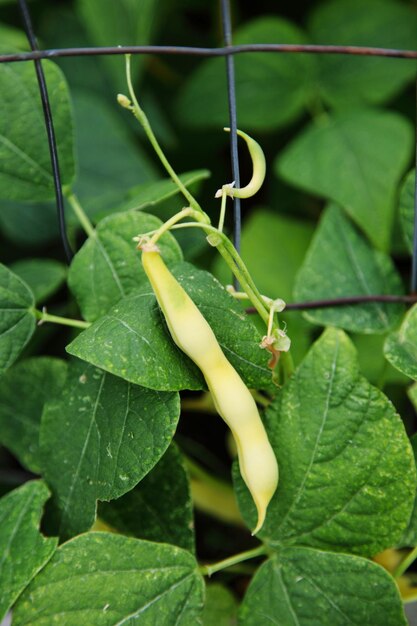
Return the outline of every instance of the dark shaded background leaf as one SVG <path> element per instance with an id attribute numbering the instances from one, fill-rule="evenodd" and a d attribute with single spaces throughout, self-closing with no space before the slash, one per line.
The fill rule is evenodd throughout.
<path id="1" fill-rule="evenodd" d="M 275 162 L 275 168 L 278 175 L 293 185 L 339 203 L 361 228 L 377 248 L 389 249 L 393 223 L 394 204 L 397 185 L 410 159 L 412 140 L 412 130 L 407 120 L 395 113 L 369 110 L 352 110 L 322 119 L 320 124 L 312 124 L 291 142 Z"/>
<path id="2" fill-rule="evenodd" d="M 282 55 L 271 53 L 238 55 L 235 60 L 236 70 L 236 90 L 239 115 L 239 124 L 246 129 L 266 130 L 279 127 L 300 116 L 311 95 L 314 59 L 300 55 Z M 223 58 L 204 61 L 191 76 L 179 96 L 176 109 L 181 122 L 192 127 L 221 127 L 228 124 L 227 100 L 225 94 L 227 89 Z M 271 15 L 257 19 L 247 23 L 236 30 L 233 41 L 235 45 L 246 43 L 305 43 L 306 39 L 302 31 L 290 22 Z"/>
<path id="3" fill-rule="evenodd" d="M 361 0 L 331 0 L 316 5 L 309 24 L 309 31 L 315 43 L 320 44 L 347 45 L 407 49 L 417 49 L 417 14 L 410 4 L 388 0 L 369 0 L 365 3 Z M 416 73 L 416 65 L 414 61 L 384 58 L 358 57 L 353 58 L 346 55 L 318 55 L 317 61 L 318 71 L 318 86 L 323 97 L 333 106 L 340 108 L 348 108 L 362 103 L 379 104 L 390 99 L 409 82 L 413 80 Z"/>
<path id="4" fill-rule="evenodd" d="M 402 294 L 403 290 L 400 277 L 388 255 L 373 249 L 366 239 L 360 234 L 338 206 L 332 204 L 323 214 L 296 280 L 295 291 L 295 301 L 302 301 L 385 294 Z M 378 302 L 347 307 L 324 308 L 305 312 L 305 317 L 314 323 L 325 325 L 332 325 L 351 331 L 367 333 L 383 333 L 398 323 L 404 310 L 404 306 L 400 304 L 387 304 Z"/>
<path id="5" fill-rule="evenodd" d="M 16 455 L 19 460 L 26 468 L 35 473 L 41 473 L 42 467 L 39 451 L 39 432 L 42 413 L 46 402 L 59 395 L 64 385 L 67 373 L 67 363 L 59 359 L 45 356 L 27 359 L 17 364 L 5 373 L 0 380 L 0 442 Z"/>
<path id="6" fill-rule="evenodd" d="M 39 89 L 33 64 L 26 63 L 0 64 L 0 163 L 0 198 L 9 200 L 36 201 L 44 201 L 54 198 L 54 190 L 49 151 L 41 102 L 39 96 Z M 70 99 L 65 80 L 63 75 L 57 66 L 49 61 L 44 61 L 43 65 L 47 83 L 59 153 L 61 175 L 63 184 L 68 185 L 73 181 L 74 173 L 73 138 Z"/>
<path id="7" fill-rule="evenodd" d="M 132 490 L 120 498 L 107 503 L 100 503 L 98 511 L 99 517 L 123 534 L 143 539 L 173 544 L 194 552 L 194 533 L 193 510 L 188 479 L 179 451 L 172 443 L 164 455 L 148 475 Z"/>

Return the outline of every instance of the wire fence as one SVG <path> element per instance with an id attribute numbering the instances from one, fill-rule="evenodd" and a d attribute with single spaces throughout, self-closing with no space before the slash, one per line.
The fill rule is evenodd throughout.
<path id="1" fill-rule="evenodd" d="M 257 44 L 233 45 L 230 4 L 230 0 L 221 0 L 221 9 L 223 32 L 223 46 L 214 48 L 178 46 L 122 46 L 85 48 L 87 47 L 39 50 L 26 0 L 18 0 L 25 32 L 32 51 L 9 54 L 0 54 L 0 63 L 26 62 L 34 61 L 46 126 L 54 182 L 60 237 L 68 264 L 73 255 L 67 235 L 64 203 L 56 142 L 53 121 L 46 82 L 42 66 L 42 60 L 66 57 L 101 56 L 106 55 L 176 55 L 225 58 L 226 68 L 229 112 L 230 140 L 230 149 L 233 178 L 240 186 L 239 163 L 237 137 L 237 113 L 234 62 L 234 56 L 238 54 L 252 53 L 341 54 L 345 55 L 407 59 L 417 59 L 417 50 L 405 50 L 388 48 L 302 44 L 277 44 L 273 43 Z M 414 304 L 417 300 L 417 176 L 414 192 L 414 233 L 411 269 L 410 293 L 406 295 L 364 295 L 286 304 L 288 310 L 302 310 L 346 306 L 376 302 Z M 240 199 L 234 197 L 233 237 L 236 248 L 240 250 L 241 224 Z M 417 166 L 417 80 L 416 83 L 416 145 L 415 150 Z"/>

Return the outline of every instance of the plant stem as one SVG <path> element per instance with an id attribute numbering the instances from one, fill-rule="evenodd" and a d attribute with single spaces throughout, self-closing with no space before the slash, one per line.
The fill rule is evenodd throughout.
<path id="1" fill-rule="evenodd" d="M 78 199 L 74 193 L 69 192 L 65 195 L 70 204 L 82 227 L 88 236 L 91 237 L 95 236 L 95 230 L 87 215 L 81 205 Z"/>
<path id="2" fill-rule="evenodd" d="M 222 193 L 221 206 L 218 227 L 219 232 L 223 231 L 225 216 L 226 209 L 227 195 L 224 189 Z"/>
<path id="3" fill-rule="evenodd" d="M 236 525 L 243 526 L 243 521 L 236 500 L 234 491 L 231 485 L 213 476 L 207 472 L 193 460 L 186 456 L 184 458 L 186 467 L 190 475 L 191 494 L 195 507 L 214 517 L 227 523 Z"/>
<path id="4" fill-rule="evenodd" d="M 238 264 L 235 260 L 230 251 L 230 247 L 234 248 L 230 241 L 225 236 L 219 245 L 216 246 L 219 252 L 234 274 L 243 289 L 265 323 L 268 326 L 269 313 L 265 306 L 261 296 L 247 270 L 240 258 L 241 263 Z M 245 269 L 246 270 L 242 270 L 242 264 Z"/>
<path id="5" fill-rule="evenodd" d="M 171 228 L 177 224 L 177 222 L 186 217 L 193 216 L 196 220 L 201 215 L 190 207 L 188 207 L 183 209 L 178 213 L 173 216 L 169 219 L 158 229 L 154 233 L 151 238 L 151 243 L 156 243 L 162 235 L 166 232 Z"/>
<path id="6" fill-rule="evenodd" d="M 40 324 L 47 322 L 78 328 L 85 329 L 91 326 L 92 323 L 81 320 L 77 320 L 60 316 L 49 314 L 45 311 L 40 311 L 37 309 L 33 309 L 33 313 L 38 320 Z"/>
<path id="7" fill-rule="evenodd" d="M 253 558 L 267 554 L 267 550 L 265 546 L 261 544 L 261 546 L 232 556 L 217 563 L 209 565 L 200 566 L 200 572 L 202 575 L 206 575 L 210 577 L 212 574 L 247 560 Z"/>
<path id="8" fill-rule="evenodd" d="M 178 187 L 193 209 L 201 213 L 208 224 L 210 220 L 192 194 L 188 190 L 179 178 L 167 159 L 152 129 L 148 119 L 145 113 L 140 106 L 137 99 L 132 85 L 130 65 L 130 55 L 126 55 L 126 75 L 129 93 L 133 103 L 132 112 L 143 128 L 151 144 L 165 169 L 168 173 L 173 181 Z"/>
<path id="9" fill-rule="evenodd" d="M 396 578 L 400 577 L 410 566 L 417 558 L 417 546 L 411 550 L 408 554 L 399 564 L 395 569 L 392 575 Z"/>

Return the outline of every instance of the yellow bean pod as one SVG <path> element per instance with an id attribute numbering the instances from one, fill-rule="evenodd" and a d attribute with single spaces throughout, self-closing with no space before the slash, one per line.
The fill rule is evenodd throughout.
<path id="1" fill-rule="evenodd" d="M 195 304 L 168 269 L 155 245 L 148 250 L 146 244 L 142 248 L 142 262 L 165 318 L 172 337 L 177 345 L 201 370 L 211 393 L 217 410 L 231 430 L 237 445 L 240 472 L 251 494 L 257 508 L 258 518 L 253 534 L 257 533 L 263 525 L 268 505 L 276 489 L 278 482 L 278 465 L 254 400 L 250 392 L 236 371 L 225 356 L 210 326 Z"/>
<path id="2" fill-rule="evenodd" d="M 242 198 L 248 198 L 254 195 L 261 187 L 264 181 L 266 172 L 266 163 L 263 151 L 259 144 L 252 138 L 242 131 L 237 130 L 237 134 L 244 139 L 247 145 L 253 165 L 253 172 L 251 180 L 246 186 L 239 188 L 234 187 L 234 183 L 223 185 L 223 187 L 216 192 L 215 197 L 221 197 L 224 190 L 228 196 Z M 226 127 L 223 129 L 230 133 L 230 128 Z"/>

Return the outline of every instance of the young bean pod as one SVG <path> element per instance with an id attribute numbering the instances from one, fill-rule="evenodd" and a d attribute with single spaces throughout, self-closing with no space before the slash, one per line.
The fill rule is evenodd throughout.
<path id="1" fill-rule="evenodd" d="M 266 160 L 262 149 L 258 143 L 252 138 L 241 130 L 237 130 L 237 134 L 244 139 L 247 145 L 253 165 L 253 171 L 252 178 L 246 186 L 239 188 L 234 187 L 234 183 L 223 185 L 223 187 L 216 192 L 215 196 L 216 198 L 221 197 L 224 191 L 227 196 L 241 198 L 249 198 L 259 191 L 264 181 L 266 172 Z M 230 133 L 230 128 L 226 127 L 223 129 Z"/>
<path id="2" fill-rule="evenodd" d="M 172 337 L 177 345 L 199 368 L 203 374 L 214 401 L 217 410 L 231 430 L 237 445 L 240 472 L 251 494 L 257 509 L 258 519 L 253 534 L 257 533 L 263 525 L 268 505 L 276 489 L 278 482 L 278 465 L 254 400 L 250 392 L 236 371 L 225 356 L 210 326 L 195 304 L 166 266 L 156 246 L 144 244 L 142 248 L 142 261 L 144 269 L 150 281 Z"/>

